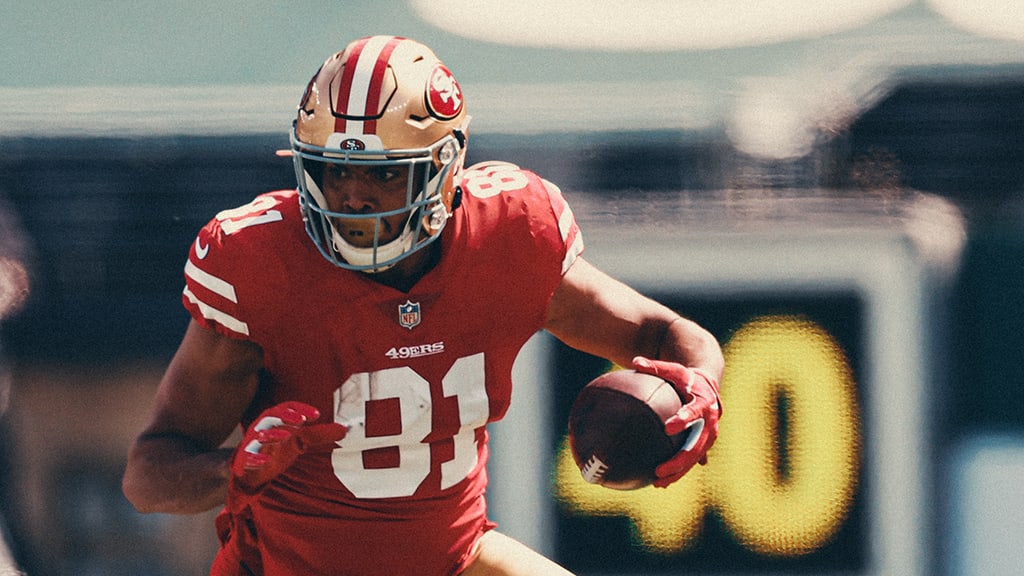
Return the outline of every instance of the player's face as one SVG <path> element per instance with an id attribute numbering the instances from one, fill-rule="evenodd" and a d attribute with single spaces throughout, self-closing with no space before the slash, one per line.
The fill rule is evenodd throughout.
<path id="1" fill-rule="evenodd" d="M 359 215 L 364 214 L 369 215 L 401 209 L 407 204 L 409 169 L 404 166 L 364 166 L 327 163 L 323 168 L 322 189 L 330 211 L 345 214 Z M 358 247 L 370 247 L 373 243 L 376 218 L 368 217 L 364 219 L 335 219 L 336 231 L 344 236 L 349 243 Z M 401 232 L 409 216 L 408 212 L 400 212 L 394 215 L 380 219 L 379 242 L 383 244 L 394 240 Z"/>

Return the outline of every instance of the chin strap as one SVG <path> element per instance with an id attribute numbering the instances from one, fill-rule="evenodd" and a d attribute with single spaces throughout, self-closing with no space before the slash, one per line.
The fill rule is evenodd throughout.
<path id="1" fill-rule="evenodd" d="M 337 231 L 331 222 L 332 246 L 344 259 L 348 263 L 354 266 L 363 268 L 365 272 L 373 273 L 385 271 L 398 262 L 396 261 L 386 265 L 378 266 L 376 262 L 388 262 L 410 251 L 415 235 L 411 230 L 411 218 L 406 224 L 405 229 L 399 237 L 386 244 L 375 247 L 362 248 L 351 245 Z"/>

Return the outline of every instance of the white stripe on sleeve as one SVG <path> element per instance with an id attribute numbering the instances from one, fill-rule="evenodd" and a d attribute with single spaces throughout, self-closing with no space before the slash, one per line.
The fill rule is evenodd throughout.
<path id="1" fill-rule="evenodd" d="M 214 321 L 231 330 L 237 333 L 249 336 L 248 324 L 220 310 L 201 301 L 186 287 L 183 292 L 184 296 L 192 303 L 198 307 L 200 312 L 204 318 Z"/>
<path id="2" fill-rule="evenodd" d="M 210 274 L 200 269 L 190 259 L 185 266 L 185 274 L 203 287 L 225 298 L 234 303 L 238 302 L 236 293 L 233 285 L 224 280 Z"/>

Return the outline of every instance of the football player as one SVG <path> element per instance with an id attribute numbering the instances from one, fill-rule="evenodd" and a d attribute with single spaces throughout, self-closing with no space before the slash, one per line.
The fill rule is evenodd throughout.
<path id="1" fill-rule="evenodd" d="M 496 530 L 486 511 L 488 424 L 503 417 L 510 402 L 512 365 L 523 343 L 543 328 L 573 347 L 670 379 L 690 400 L 670 425 L 679 428 L 704 419 L 700 443 L 659 468 L 659 485 L 668 485 L 701 460 L 717 435 L 718 387 L 724 363 L 718 343 L 706 330 L 602 273 L 582 257 L 582 235 L 558 187 L 526 170 L 498 161 L 464 168 L 469 123 L 464 96 L 454 76 L 427 46 L 401 37 L 377 36 L 357 40 L 326 60 L 306 87 L 290 137 L 298 189 L 265 193 L 244 206 L 219 212 L 198 234 L 187 257 L 183 303 L 193 317 L 160 385 L 150 421 L 130 450 L 123 490 L 140 512 L 192 513 L 224 506 L 216 521 L 221 544 L 212 574 L 329 575 L 568 574 L 565 569 Z M 236 448 L 220 448 L 240 422 L 246 433 Z"/>

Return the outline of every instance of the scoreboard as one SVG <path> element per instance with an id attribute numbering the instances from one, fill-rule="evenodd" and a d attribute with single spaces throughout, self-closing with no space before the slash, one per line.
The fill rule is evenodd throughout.
<path id="1" fill-rule="evenodd" d="M 567 449 L 566 426 L 569 407 L 583 384 L 611 368 L 606 361 L 572 350 L 544 333 L 533 339 L 517 362 L 512 410 L 493 430 L 491 509 L 501 528 L 581 574 L 930 574 L 933 514 L 928 409 L 929 390 L 936 384 L 944 323 L 940 303 L 960 255 L 964 233 L 958 212 L 942 200 L 915 194 L 882 207 L 859 198 L 795 196 L 771 201 L 704 198 L 700 203 L 669 202 L 655 209 L 620 202 L 614 216 L 596 206 L 574 204 L 587 244 L 586 257 L 604 270 L 707 327 L 722 343 L 727 365 L 722 383 L 723 419 L 707 466 L 699 467 L 667 489 L 648 488 L 629 492 L 613 491 L 584 482 Z"/>
<path id="2" fill-rule="evenodd" d="M 673 302 L 670 296 L 654 296 L 684 313 L 688 309 L 701 310 L 702 324 L 715 332 L 729 335 L 724 347 L 727 371 L 723 379 L 722 403 L 728 417 L 721 420 L 719 440 L 709 455 L 709 465 L 697 468 L 666 490 L 650 488 L 634 492 L 615 492 L 583 481 L 561 438 L 557 447 L 553 488 L 558 505 L 556 517 L 557 556 L 578 571 L 615 568 L 616 573 L 641 567 L 674 572 L 679 568 L 735 572 L 770 567 L 776 572 L 789 568 L 855 573 L 865 565 L 865 544 L 863 496 L 871 491 L 863 476 L 860 456 L 863 397 L 855 384 L 859 373 L 862 304 L 855 293 L 790 298 L 765 296 L 714 302 Z M 609 366 L 602 361 L 558 345 L 555 351 L 554 381 L 585 383 Z M 571 404 L 576 386 L 555 389 L 556 423 L 565 419 L 564 407 Z"/>

